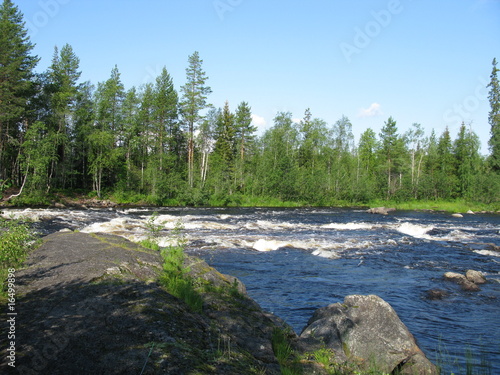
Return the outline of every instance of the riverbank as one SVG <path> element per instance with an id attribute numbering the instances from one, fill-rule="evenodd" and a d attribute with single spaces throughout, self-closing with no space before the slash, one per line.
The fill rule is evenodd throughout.
<path id="1" fill-rule="evenodd" d="M 486 213 L 500 213 L 500 202 L 488 204 L 460 199 L 450 201 L 444 200 L 412 200 L 406 201 L 382 200 L 373 200 L 366 202 L 332 201 L 325 205 L 313 205 L 299 201 L 284 201 L 277 198 L 269 197 L 241 196 L 229 201 L 216 201 L 210 200 L 199 205 L 189 203 L 176 200 L 170 200 L 159 202 L 152 196 L 133 194 L 116 193 L 100 198 L 93 194 L 75 191 L 61 191 L 42 196 L 35 196 L 25 195 L 9 200 L 0 201 L 0 207 L 31 207 L 84 208 L 135 207 L 246 207 L 280 208 L 329 207 L 367 209 L 371 207 L 390 207 L 399 210 L 414 211 L 412 210 L 440 211 L 452 213 L 465 213 L 469 212 Z M 4 199 L 8 196 L 4 193 Z"/>
<path id="2" fill-rule="evenodd" d="M 0 337 L 2 359 L 0 366 L 1 373 L 77 374 L 90 373 L 120 374 L 125 373 L 158 374 L 296 374 L 362 374 L 370 365 L 370 374 L 389 373 L 396 367 L 404 373 L 436 374 L 435 367 L 427 360 L 391 307 L 376 296 L 350 296 L 357 301 L 351 313 L 367 336 L 382 335 L 382 339 L 345 343 L 321 339 L 310 332 L 337 329 L 324 311 L 315 315 L 314 326 L 310 326 L 307 335 L 299 337 L 278 317 L 265 311 L 247 295 L 245 287 L 238 279 L 220 273 L 199 258 L 186 256 L 184 260 L 185 275 L 179 277 L 190 283 L 201 300 L 201 306 L 195 308 L 163 285 L 162 280 L 166 267 L 157 251 L 153 251 L 117 236 L 63 231 L 45 237 L 42 246 L 31 253 L 24 268 L 12 270 L 16 291 L 12 335 Z M 379 313 L 381 324 L 370 322 L 363 328 L 361 322 Z M 390 340 L 384 329 L 390 322 L 398 327 L 390 330 Z M 373 345 L 373 351 L 366 355 L 367 344 Z M 398 354 L 393 346 L 406 348 Z M 347 304 L 337 304 L 343 311 Z M 380 367 L 373 372 L 373 363 Z M 379 344 L 388 341 L 389 347 Z"/>

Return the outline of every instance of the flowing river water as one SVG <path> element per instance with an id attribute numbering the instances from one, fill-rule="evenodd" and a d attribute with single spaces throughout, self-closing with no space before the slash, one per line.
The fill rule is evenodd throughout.
<path id="1" fill-rule="evenodd" d="M 137 242 L 148 235 L 147 222 L 154 211 L 159 212 L 154 222 L 161 226 L 159 241 L 161 246 L 167 246 L 172 242 L 171 230 L 181 221 L 188 242 L 187 251 L 202 258 L 220 271 L 237 277 L 245 283 L 249 294 L 265 309 L 286 320 L 299 334 L 315 310 L 330 303 L 341 302 L 345 296 L 352 294 L 376 294 L 390 303 L 413 334 L 430 360 L 444 365 L 445 373 L 464 373 L 468 361 L 481 368 L 481 363 L 487 363 L 485 373 L 500 374 L 500 252 L 494 250 L 493 246 L 500 246 L 500 214 L 465 214 L 462 219 L 440 212 L 399 211 L 387 216 L 375 215 L 354 209 L 183 208 L 135 208 L 126 209 L 55 210 L 49 209 L 4 210 L 4 216 L 26 216 L 37 220 L 35 226 L 42 235 L 66 228 L 88 232 L 103 232 L 116 234 Z M 469 269 L 481 271 L 489 281 L 477 292 L 465 292 L 455 283 L 443 280 L 443 274 L 449 271 L 463 273 Z M 437 300 L 429 298 L 428 291 L 434 289 L 445 291 L 447 296 Z"/>

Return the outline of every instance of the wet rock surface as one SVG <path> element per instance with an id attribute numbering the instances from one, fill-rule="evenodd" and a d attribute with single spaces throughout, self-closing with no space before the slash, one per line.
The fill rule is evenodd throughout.
<path id="1" fill-rule="evenodd" d="M 467 291 L 479 291 L 480 287 L 477 285 L 486 283 L 486 279 L 481 272 L 472 270 L 468 270 L 465 275 L 460 273 L 452 272 L 446 272 L 443 276 L 445 280 L 451 281 L 456 283 L 460 286 L 462 290 Z"/>
<path id="2" fill-rule="evenodd" d="M 375 208 L 371 208 L 366 211 L 368 213 L 374 214 L 387 215 L 391 212 L 397 211 L 396 210 L 395 208 L 377 207 L 373 207 Z"/>

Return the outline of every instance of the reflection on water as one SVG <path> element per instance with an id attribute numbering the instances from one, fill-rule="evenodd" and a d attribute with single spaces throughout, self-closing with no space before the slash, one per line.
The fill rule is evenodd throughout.
<path id="1" fill-rule="evenodd" d="M 387 216 L 372 215 L 360 210 L 336 209 L 182 209 L 161 208 L 155 222 L 163 228 L 160 234 L 160 245 L 167 246 L 170 242 L 169 232 L 178 221 L 182 222 L 189 242 L 188 251 L 202 257 L 222 272 L 237 276 L 246 284 L 249 294 L 266 309 L 284 318 L 299 334 L 316 308 L 340 301 L 348 294 L 377 294 L 392 305 L 432 361 L 438 347 L 445 347 L 447 362 L 464 361 L 468 349 L 479 362 L 484 356 L 492 365 L 492 373 L 500 373 L 500 256 L 492 245 L 500 246 L 500 215 L 466 215 L 462 220 L 443 213 L 400 212 Z M 149 209 L 125 209 L 121 210 L 4 210 L 4 216 L 25 215 L 39 220 L 36 226 L 41 232 L 47 233 L 65 228 L 76 229 L 86 232 L 106 232 L 123 236 L 133 241 L 144 239 L 147 234 L 146 221 L 155 210 Z M 482 271 L 489 281 L 477 292 L 463 292 L 457 285 L 443 280 L 443 273 L 449 271 L 464 273 L 468 268 Z M 443 300 L 429 300 L 426 293 L 431 289 L 440 289 L 449 293 Z M 449 364 L 445 372 L 459 372 L 465 366 Z"/>

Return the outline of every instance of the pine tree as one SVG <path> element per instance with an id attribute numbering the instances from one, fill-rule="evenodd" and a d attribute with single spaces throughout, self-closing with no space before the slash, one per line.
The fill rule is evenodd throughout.
<path id="1" fill-rule="evenodd" d="M 94 86 L 89 82 L 85 82 L 80 85 L 76 98 L 74 114 L 73 115 L 73 130 L 70 141 L 71 153 L 70 173 L 69 186 L 72 188 L 77 188 L 90 189 L 88 165 L 88 150 L 87 137 L 93 127 L 95 118 L 94 103 Z"/>
<path id="2" fill-rule="evenodd" d="M 154 131 L 157 141 L 156 151 L 159 157 L 159 170 L 162 171 L 165 167 L 164 163 L 165 157 L 165 152 L 170 151 L 175 157 L 176 143 L 176 137 L 178 122 L 178 96 L 174 86 L 173 81 L 166 68 L 164 67 L 161 73 L 157 78 L 154 90 L 153 113 Z"/>
<path id="3" fill-rule="evenodd" d="M 79 70 L 79 60 L 70 45 L 66 44 L 60 51 L 55 47 L 52 63 L 48 70 L 48 84 L 45 89 L 49 99 L 50 111 L 50 115 L 48 120 L 49 130 L 55 132 L 54 142 L 54 146 L 57 150 L 58 159 L 53 161 L 50 171 L 50 176 L 49 183 L 54 178 L 58 187 L 65 187 L 67 175 L 69 174 L 68 167 L 70 160 L 68 156 L 69 142 L 70 136 L 74 131 L 74 114 L 76 101 L 79 88 L 77 84 L 81 74 Z M 47 188 L 50 189 L 51 185 Z"/>
<path id="4" fill-rule="evenodd" d="M 171 77 L 165 66 L 155 82 L 152 93 L 151 114 L 151 134 L 153 138 L 153 150 L 148 162 L 149 180 L 151 184 L 151 193 L 160 201 L 171 198 L 173 194 L 172 181 L 174 171 L 173 170 L 177 163 L 178 154 L 175 153 L 178 148 L 177 142 L 179 141 L 178 132 L 178 96 Z"/>
<path id="5" fill-rule="evenodd" d="M 454 198 L 457 190 L 457 182 L 455 170 L 456 163 L 453 152 L 453 147 L 449 130 L 447 127 L 440 137 L 437 146 L 438 164 L 439 162 L 437 184 L 436 189 L 438 193 L 438 198 L 445 199 Z"/>
<path id="6" fill-rule="evenodd" d="M 231 195 L 233 192 L 233 188 L 236 153 L 236 139 L 235 116 L 230 110 L 227 100 L 223 109 L 218 119 L 215 134 L 216 139 L 214 152 L 215 164 L 214 168 L 219 172 L 219 185 L 225 185 L 226 194 Z"/>
<path id="7" fill-rule="evenodd" d="M 0 188 L 7 178 L 15 178 L 15 164 L 18 153 L 17 148 L 21 138 L 18 125 L 26 122 L 27 117 L 26 110 L 30 99 L 33 95 L 33 71 L 39 60 L 32 52 L 34 45 L 30 42 L 22 15 L 18 8 L 9 0 L 4 0 L 0 5 Z"/>
<path id="8" fill-rule="evenodd" d="M 480 144 L 478 136 L 471 130 L 466 128 L 465 124 L 462 122 L 458 136 L 454 143 L 454 153 L 456 166 L 455 168 L 458 180 L 458 184 L 459 192 L 462 198 L 470 198 L 473 196 L 474 180 L 479 168 L 479 160 L 480 162 L 479 152 Z"/>
<path id="9" fill-rule="evenodd" d="M 238 188 L 240 191 L 244 192 L 246 183 L 245 182 L 248 166 L 248 162 L 255 148 L 255 142 L 257 127 L 252 125 L 252 120 L 251 107 L 244 101 L 239 104 L 235 114 L 236 137 L 238 157 L 236 162 L 237 178 L 239 179 Z"/>
<path id="10" fill-rule="evenodd" d="M 488 87 L 490 88 L 489 95 L 490 110 L 488 120 L 489 120 L 491 137 L 489 141 L 490 151 L 491 149 L 490 162 L 493 170 L 500 173 L 500 86 L 497 74 L 499 70 L 497 67 L 497 62 L 495 57 L 492 63 L 493 66 Z"/>
<path id="11" fill-rule="evenodd" d="M 123 104 L 123 144 L 125 156 L 126 171 L 125 176 L 125 180 L 122 180 L 119 188 L 125 191 L 131 191 L 138 192 L 140 189 L 133 189 L 138 187 L 136 176 L 136 167 L 140 152 L 140 136 L 139 109 L 140 101 L 135 87 L 133 87 L 126 92 Z"/>
<path id="12" fill-rule="evenodd" d="M 400 168 L 402 153 L 404 149 L 402 138 L 398 135 L 398 131 L 396 121 L 391 117 L 389 117 L 381 131 L 380 135 L 380 148 L 381 164 L 387 177 L 386 192 L 386 198 L 389 199 L 397 189 L 396 179 L 398 174 L 401 188 L 402 174 Z"/>
<path id="13" fill-rule="evenodd" d="M 120 74 L 116 66 L 112 69 L 110 78 L 104 82 L 99 84 L 95 95 L 96 117 L 95 125 L 90 132 L 88 140 L 90 147 L 90 172 L 93 177 L 93 187 L 99 197 L 101 195 L 103 184 L 110 187 L 117 181 L 118 173 L 124 164 L 120 162 L 122 160 L 124 139 L 123 103 L 125 96 L 124 87 L 121 81 Z"/>
<path id="14" fill-rule="evenodd" d="M 356 194 L 361 201 L 367 201 L 372 198 L 373 198 L 374 192 L 376 169 L 376 151 L 378 146 L 376 133 L 370 127 L 362 133 L 358 145 L 357 156 L 358 158 L 357 163 L 356 186 L 357 184 Z"/>
<path id="15" fill-rule="evenodd" d="M 125 96 L 125 91 L 123 83 L 121 81 L 121 75 L 116 65 L 111 72 L 110 78 L 104 82 L 98 84 L 96 95 L 96 119 L 98 128 L 109 131 L 115 135 L 117 144 L 121 143 L 122 139 L 123 125 L 123 103 Z"/>
<path id="16" fill-rule="evenodd" d="M 185 85 L 180 88 L 183 95 L 180 105 L 185 124 L 187 128 L 188 136 L 188 182 L 190 187 L 194 187 L 194 134 L 196 125 L 199 124 L 203 117 L 200 112 L 204 109 L 208 107 L 207 100 L 208 95 L 212 92 L 210 87 L 205 85 L 208 78 L 202 68 L 203 61 L 196 50 L 188 59 L 189 66 L 186 70 L 187 81 Z"/>
<path id="17" fill-rule="evenodd" d="M 235 116 L 236 135 L 238 146 L 239 157 L 241 162 L 244 163 L 246 155 L 249 149 L 251 149 L 255 141 L 255 132 L 257 131 L 257 127 L 253 126 L 252 123 L 251 108 L 248 103 L 243 101 L 239 105 L 236 111 Z"/>

